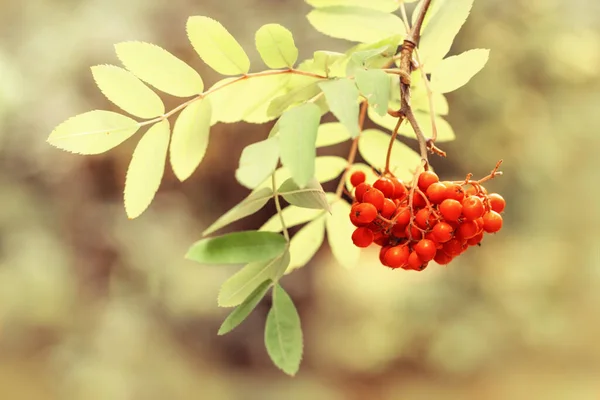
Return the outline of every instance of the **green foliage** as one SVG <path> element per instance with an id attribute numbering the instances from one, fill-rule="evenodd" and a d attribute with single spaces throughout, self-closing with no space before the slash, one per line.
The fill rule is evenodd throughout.
<path id="1" fill-rule="evenodd" d="M 123 67 L 102 64 L 91 68 L 94 81 L 109 101 L 143 122 L 112 111 L 95 110 L 75 116 L 58 125 L 47 139 L 55 147 L 74 153 L 99 154 L 118 146 L 144 126 L 149 126 L 134 150 L 125 181 L 124 200 L 127 217 L 136 218 L 150 205 L 160 186 L 168 154 L 172 169 L 180 182 L 189 178 L 202 162 L 208 147 L 210 128 L 217 123 L 264 123 L 276 120 L 268 136 L 243 149 L 235 175 L 240 184 L 253 191 L 203 231 L 205 237 L 262 209 L 273 198 L 277 211 L 259 230 L 237 232 L 201 239 L 191 246 L 185 258 L 204 264 L 239 264 L 244 266 L 223 283 L 217 300 L 220 307 L 236 307 L 219 328 L 219 336 L 231 331 L 246 319 L 272 286 L 273 303 L 265 328 L 265 346 L 274 364 L 291 376 L 298 372 L 303 350 L 299 316 L 289 296 L 280 285 L 281 278 L 308 264 L 327 238 L 333 257 L 344 267 L 351 268 L 359 263 L 361 251 L 351 241 L 350 205 L 343 191 L 351 192 L 350 173 L 363 170 L 371 183 L 384 168 L 388 149 L 391 145 L 390 171 L 407 182 L 421 161 L 421 155 L 380 129 L 363 129 L 366 118 L 392 133 L 399 121 L 387 111 L 400 109 L 398 50 L 405 36 L 403 20 L 393 12 L 405 5 L 395 0 L 305 0 L 314 8 L 306 17 L 317 30 L 332 37 L 359 42 L 344 52 L 316 51 L 311 58 L 299 61 L 292 33 L 279 24 L 267 24 L 256 30 L 255 46 L 268 70 L 250 73 L 250 60 L 242 47 L 222 24 L 206 16 L 189 17 L 186 27 L 190 43 L 202 61 L 224 77 L 205 90 L 203 79 L 193 68 L 161 47 L 146 42 L 125 42 L 114 45 Z M 421 67 L 411 72 L 410 103 L 416 120 L 426 138 L 432 138 L 434 125 L 438 142 L 455 140 L 455 133 L 444 117 L 450 110 L 444 94 L 462 87 L 486 64 L 490 50 L 475 49 L 445 59 L 455 37 L 468 16 L 474 0 L 433 0 L 424 20 L 418 55 Z M 353 142 L 348 159 L 335 155 L 317 156 L 317 149 L 349 141 Z M 174 97 L 190 97 L 166 112 L 162 98 L 149 86 Z M 398 128 L 398 134 L 415 140 L 413 128 L 406 121 Z M 339 179 L 337 193 L 325 193 L 321 183 Z M 323 116 L 329 112 L 340 122 L 321 122 Z M 289 228 L 304 224 L 291 238 Z M 365 163 L 354 162 L 356 149 Z M 419 3 L 412 15 L 414 21 L 423 2 Z"/>
<path id="2" fill-rule="evenodd" d="M 303 352 L 303 337 L 301 327 L 300 318 L 292 300 L 279 284 L 275 284 L 273 291 L 273 301 L 271 309 L 268 313 L 265 330 L 265 345 L 268 352 L 275 365 L 287 374 L 294 376 L 298 371 Z"/>

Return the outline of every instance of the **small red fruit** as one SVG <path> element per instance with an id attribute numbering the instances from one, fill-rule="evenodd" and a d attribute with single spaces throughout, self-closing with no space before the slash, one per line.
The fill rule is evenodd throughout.
<path id="1" fill-rule="evenodd" d="M 502 216 L 498 212 L 494 211 L 490 211 L 483 215 L 483 223 L 484 221 L 483 227 L 484 231 L 489 233 L 493 233 L 497 232 L 502 228 L 503 222 Z"/>
<path id="2" fill-rule="evenodd" d="M 409 269 L 411 269 L 419 271 L 425 268 L 423 267 L 424 261 L 420 258 L 416 251 L 412 251 L 414 252 L 411 252 L 408 258 L 407 265 Z"/>
<path id="3" fill-rule="evenodd" d="M 374 232 L 369 229 L 365 227 L 359 227 L 355 229 L 352 235 L 352 239 L 354 244 L 358 247 L 363 248 L 367 247 L 373 243 L 374 237 Z"/>
<path id="4" fill-rule="evenodd" d="M 382 247 L 379 253 L 379 259 L 382 264 L 382 265 L 387 266 L 387 265 L 385 262 L 385 255 L 387 252 L 392 246 L 387 245 Z"/>
<path id="5" fill-rule="evenodd" d="M 391 268 L 399 268 L 403 266 L 407 263 L 409 256 L 409 248 L 405 245 L 398 245 L 390 248 L 386 251 L 383 257 L 384 265 L 385 265 Z"/>
<path id="6" fill-rule="evenodd" d="M 446 192 L 449 199 L 453 199 L 462 202 L 465 196 L 465 193 L 463 189 L 460 185 L 448 182 L 444 184 L 446 184 L 447 188 Z"/>
<path id="7" fill-rule="evenodd" d="M 408 207 L 402 207 L 397 210 L 394 217 L 396 224 L 403 225 L 403 226 L 407 225 L 410 221 L 410 211 Z"/>
<path id="8" fill-rule="evenodd" d="M 432 232 L 433 236 L 436 240 L 436 241 L 440 243 L 444 243 L 448 241 L 453 238 L 454 229 L 451 225 L 445 222 L 439 222 L 433 227 Z"/>
<path id="9" fill-rule="evenodd" d="M 443 251 L 447 254 L 453 257 L 457 256 L 461 254 L 463 250 L 463 242 L 457 239 L 451 239 L 451 240 L 443 244 Z"/>
<path id="10" fill-rule="evenodd" d="M 442 215 L 446 220 L 451 221 L 456 221 L 460 218 L 463 207 L 459 201 L 452 199 L 445 199 L 439 206 L 439 210 Z"/>
<path id="11" fill-rule="evenodd" d="M 434 258 L 437 251 L 436 244 L 434 241 L 427 239 L 423 239 L 413 246 L 414 251 L 418 254 L 419 258 L 424 262 L 429 261 Z"/>
<path id="12" fill-rule="evenodd" d="M 395 193 L 395 188 L 394 184 L 390 179 L 385 177 L 381 177 L 381 178 L 374 182 L 373 187 L 381 191 L 386 198 L 393 198 Z"/>
<path id="13" fill-rule="evenodd" d="M 421 240 L 423 237 L 423 233 L 417 226 L 413 225 L 407 225 L 405 229 L 406 238 L 407 237 L 412 239 L 410 240 L 416 241 Z"/>
<path id="14" fill-rule="evenodd" d="M 457 234 L 458 238 L 465 241 L 475 236 L 479 233 L 479 227 L 475 221 L 465 221 L 458 227 Z"/>
<path id="15" fill-rule="evenodd" d="M 372 222 L 377 216 L 377 210 L 373 204 L 367 203 L 359 203 L 352 206 L 350 216 L 351 221 L 354 225 L 359 226 L 366 225 Z"/>
<path id="16" fill-rule="evenodd" d="M 396 238 L 400 239 L 405 238 L 407 237 L 406 228 L 407 230 L 407 225 L 406 225 L 397 224 L 392 227 L 392 235 Z"/>
<path id="17" fill-rule="evenodd" d="M 488 195 L 488 197 L 490 204 L 492 210 L 498 213 L 500 213 L 504 210 L 506 203 L 503 197 L 497 193 L 493 193 Z"/>
<path id="18" fill-rule="evenodd" d="M 361 183 L 356 187 L 355 192 L 355 200 L 362 203 L 364 194 L 372 187 L 368 184 L 364 183 Z"/>
<path id="19" fill-rule="evenodd" d="M 420 210 L 415 214 L 415 220 L 414 220 L 417 226 L 422 229 L 427 229 L 431 227 L 435 222 L 435 218 L 432 214 L 431 210 L 427 208 L 424 208 Z"/>
<path id="20" fill-rule="evenodd" d="M 462 205 L 463 210 L 462 211 L 463 216 L 468 220 L 471 221 L 475 220 L 481 217 L 485 211 L 484 206 L 482 201 L 479 197 L 475 196 L 468 196 L 463 200 Z"/>
<path id="21" fill-rule="evenodd" d="M 425 192 L 431 184 L 439 182 L 439 177 L 432 171 L 424 171 L 419 175 L 418 182 L 418 186 L 421 190 Z"/>
<path id="22" fill-rule="evenodd" d="M 362 171 L 356 171 L 351 175 L 350 180 L 351 184 L 355 187 L 362 183 L 366 182 L 366 174 Z"/>
<path id="23" fill-rule="evenodd" d="M 483 231 L 467 241 L 467 243 L 469 246 L 473 246 L 478 245 L 480 244 L 483 238 Z"/>
<path id="24" fill-rule="evenodd" d="M 392 199 L 386 198 L 384 201 L 384 205 L 381 211 L 381 216 L 387 219 L 388 219 L 393 215 L 396 210 L 396 205 Z"/>
<path id="25" fill-rule="evenodd" d="M 441 265 L 446 265 L 450 263 L 452 261 L 453 257 L 447 254 L 443 251 L 442 250 L 438 250 L 433 260 L 437 263 Z"/>
<path id="26" fill-rule="evenodd" d="M 413 202 L 412 204 L 413 208 L 420 208 L 425 207 L 427 203 L 425 199 L 420 193 L 416 192 L 414 192 L 413 198 Z"/>
<path id="27" fill-rule="evenodd" d="M 370 188 L 363 196 L 363 202 L 373 204 L 377 210 L 377 211 L 381 211 L 383 209 L 385 197 L 381 191 L 375 188 Z"/>
<path id="28" fill-rule="evenodd" d="M 440 204 L 444 200 L 448 198 L 447 193 L 447 187 L 441 183 L 437 182 L 430 185 L 426 191 L 426 194 L 430 202 L 434 204 Z"/>
<path id="29" fill-rule="evenodd" d="M 390 178 L 394 186 L 394 191 L 393 198 L 397 199 L 401 199 L 406 196 L 408 192 L 407 191 L 406 187 L 403 182 L 396 178 Z"/>

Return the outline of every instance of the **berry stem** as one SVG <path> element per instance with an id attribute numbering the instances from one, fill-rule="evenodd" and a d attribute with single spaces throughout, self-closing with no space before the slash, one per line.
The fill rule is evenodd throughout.
<path id="1" fill-rule="evenodd" d="M 390 141 L 387 152 L 384 173 L 386 175 L 391 173 L 389 167 L 393 145 L 395 142 L 398 132 L 399 128 L 404 120 L 404 116 L 399 116 L 395 127 L 393 131 L 391 136 Z"/>
<path id="2" fill-rule="evenodd" d="M 355 160 L 358 148 L 358 142 L 360 137 L 360 133 L 362 132 L 367 112 L 368 106 L 368 101 L 364 100 L 361 104 L 360 112 L 359 117 L 359 135 L 353 140 L 352 145 L 347 158 L 347 164 L 343 174 L 338 184 L 336 191 L 336 197 L 340 198 L 344 190 L 347 175 L 349 171 Z"/>
<path id="3" fill-rule="evenodd" d="M 280 203 L 279 194 L 277 190 L 276 180 L 275 177 L 275 173 L 273 173 L 271 177 L 273 191 L 274 195 L 274 199 L 277 212 L 280 218 L 280 220 L 284 237 L 288 243 L 289 245 L 290 239 L 290 238 L 288 230 L 283 217 L 281 204 Z"/>

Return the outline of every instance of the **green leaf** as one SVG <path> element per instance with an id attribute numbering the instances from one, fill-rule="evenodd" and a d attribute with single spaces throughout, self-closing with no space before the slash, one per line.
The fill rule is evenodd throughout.
<path id="1" fill-rule="evenodd" d="M 438 11 L 431 18 L 428 24 L 423 30 L 419 46 L 419 54 L 421 62 L 424 67 L 426 72 L 431 72 L 438 62 L 440 62 L 449 51 L 456 36 L 469 15 L 474 0 L 438 0 Z"/>
<path id="2" fill-rule="evenodd" d="M 281 222 L 282 217 L 287 228 L 289 228 L 311 221 L 324 212 L 320 209 L 304 208 L 291 205 L 282 210 L 281 214 L 275 214 L 264 224 L 258 229 L 262 231 L 280 232 L 283 230 Z"/>
<path id="3" fill-rule="evenodd" d="M 438 135 L 437 140 L 439 142 L 445 142 L 455 140 L 455 134 L 452 128 L 446 120 L 439 116 L 435 117 L 437 131 Z M 414 112 L 415 118 L 426 138 L 432 137 L 432 129 L 430 117 L 428 113 L 419 111 Z M 382 117 L 378 115 L 373 111 L 369 110 L 368 113 L 370 119 L 377 124 L 392 131 L 395 127 L 397 120 L 397 118 L 387 115 Z M 409 138 L 416 139 L 414 131 L 408 121 L 404 121 L 400 127 L 398 134 Z"/>
<path id="4" fill-rule="evenodd" d="M 281 159 L 282 165 L 289 169 L 291 174 L 298 186 L 302 187 L 306 186 L 310 179 L 314 176 L 316 151 L 315 142 L 321 115 L 319 107 L 312 103 L 306 103 L 286 111 L 281 117 L 279 121 L 279 132 L 281 152 Z"/>
<path id="5" fill-rule="evenodd" d="M 396 0 L 367 0 L 369 1 L 361 0 L 305 0 L 308 4 L 316 8 L 328 7 L 335 6 L 352 6 L 363 7 L 382 11 L 387 12 L 392 12 L 398 9 L 400 3 Z"/>
<path id="6" fill-rule="evenodd" d="M 278 192 L 289 203 L 299 207 L 321 209 L 329 211 L 329 204 L 326 198 L 326 196 L 321 186 L 315 179 L 311 179 L 303 189 L 299 187 L 292 178 L 287 180 L 279 187 Z"/>
<path id="7" fill-rule="evenodd" d="M 98 87 L 107 98 L 109 100 L 125 111 L 140 118 L 149 119 L 164 114 L 165 108 L 163 103 L 159 96 L 134 75 L 130 72 L 122 68 L 111 65 L 99 65 L 91 67 L 93 77 Z"/>
<path id="8" fill-rule="evenodd" d="M 202 99 L 194 102 L 187 106 L 180 114 L 175 122 L 170 149 L 170 162 L 175 175 L 181 181 L 187 180 L 196 169 L 204 157 L 208 145 L 212 107 L 209 99 Z"/>
<path id="9" fill-rule="evenodd" d="M 331 37 L 366 43 L 374 42 L 396 34 L 403 26 L 402 20 L 398 16 L 381 11 L 359 7 L 336 6 L 313 9 L 307 16 L 307 17 L 312 26 L 318 31 Z"/>
<path id="10" fill-rule="evenodd" d="M 328 51 L 317 51 L 313 53 L 313 58 L 302 62 L 298 67 L 299 70 L 311 72 L 329 77 L 345 77 L 345 65 L 349 58 L 343 53 Z"/>
<path id="11" fill-rule="evenodd" d="M 85 154 L 99 154 L 107 151 L 117 146 L 136 133 L 140 126 L 137 121 L 130 118 L 114 112 L 99 110 L 95 110 L 78 115 L 67 120 L 60 124 L 52 131 L 47 140 L 52 145 L 60 149 L 74 153 Z"/>
<path id="12" fill-rule="evenodd" d="M 295 270 L 304 266 L 312 259 L 323 243 L 325 234 L 325 217 L 322 216 L 309 223 L 296 233 L 291 240 L 290 245 L 290 262 L 284 274 L 288 274 Z"/>
<path id="13" fill-rule="evenodd" d="M 411 90 L 411 104 L 414 111 L 421 111 L 429 114 L 430 110 L 429 101 L 425 87 L 421 86 L 415 90 Z M 448 115 L 449 111 L 449 107 L 448 102 L 443 94 L 435 92 L 432 92 L 432 98 L 434 109 L 435 115 Z"/>
<path id="14" fill-rule="evenodd" d="M 372 166 L 379 170 L 383 170 L 385 166 L 386 153 L 391 139 L 390 135 L 376 129 L 369 129 L 362 132 L 358 146 L 361 156 Z M 390 161 L 390 170 L 400 179 L 408 181 L 412 178 L 412 171 L 416 169 L 422 159 L 417 153 L 407 146 L 395 139 L 392 149 Z"/>
<path id="15" fill-rule="evenodd" d="M 353 244 L 351 237 L 352 232 L 356 229 L 350 221 L 349 216 L 351 207 L 346 201 L 341 199 L 331 204 L 331 214 L 327 215 L 326 226 L 328 241 L 334 258 L 343 266 L 347 268 L 352 268 L 358 263 L 360 255 L 360 249 Z"/>
<path id="16" fill-rule="evenodd" d="M 381 116 L 387 115 L 389 98 L 390 96 L 390 78 L 384 71 L 376 69 L 371 70 L 360 70 L 355 73 L 355 81 L 358 88 L 362 95 L 367 98 L 370 106 Z"/>
<path id="17" fill-rule="evenodd" d="M 467 84 L 471 78 L 481 70 L 485 65 L 489 57 L 489 49 L 474 49 L 462 53 L 456 56 L 449 57 L 441 61 L 432 72 L 431 90 L 440 93 L 445 93 L 453 91 Z"/>
<path id="18" fill-rule="evenodd" d="M 242 120 L 252 123 L 263 123 L 277 118 L 267 112 L 270 102 L 287 92 L 287 86 L 290 79 L 290 74 L 283 74 L 260 76 L 239 80 L 239 78 L 227 78 L 216 83 L 210 90 L 224 86 L 209 95 L 213 106 L 213 114 L 211 124 L 219 122 L 229 123 L 238 122 Z"/>
<path id="19" fill-rule="evenodd" d="M 264 297 L 271 286 L 272 282 L 268 279 L 258 286 L 246 299 L 246 300 L 230 313 L 219 328 L 218 335 L 223 335 L 231 331 L 243 322 L 256 307 Z"/>
<path id="20" fill-rule="evenodd" d="M 188 251 L 185 257 L 196 262 L 208 264 L 237 264 L 261 261 L 274 258 L 283 252 L 286 246 L 286 241 L 284 237 L 279 234 L 271 232 L 247 231 L 241 231 L 228 234 L 217 237 L 202 239 L 193 244 Z"/>
<path id="21" fill-rule="evenodd" d="M 257 49 L 260 54 L 262 59 L 268 67 L 274 69 L 287 67 L 292 68 L 297 59 L 298 55 L 298 50 L 295 45 L 291 32 L 282 26 L 277 24 L 268 24 L 262 26 L 256 33 L 255 39 Z"/>
<path id="22" fill-rule="evenodd" d="M 321 91 L 317 84 L 322 80 L 320 79 L 312 77 L 293 75 L 295 76 L 290 77 L 289 82 L 286 88 L 286 92 L 274 98 L 270 103 L 266 114 L 274 118 L 279 116 L 282 114 L 292 106 L 302 103 L 316 96 Z"/>
<path id="23" fill-rule="evenodd" d="M 293 376 L 297 373 L 302 358 L 303 348 L 303 337 L 299 315 L 290 297 L 279 284 L 275 284 L 273 290 L 273 303 L 267 317 L 265 331 L 265 345 L 268 353 L 274 364 L 284 372 L 289 375 Z"/>
<path id="24" fill-rule="evenodd" d="M 234 222 L 253 214 L 265 206 L 270 199 L 273 198 L 273 192 L 271 188 L 267 187 L 264 187 L 254 192 L 253 192 L 242 201 L 220 217 L 210 226 L 203 232 L 203 236 L 208 235 Z"/>
<path id="25" fill-rule="evenodd" d="M 274 258 L 269 260 L 250 263 L 245 266 L 227 280 L 221 287 L 218 297 L 218 303 L 220 307 L 233 307 L 239 305 L 259 287 L 264 282 L 268 280 L 276 280 L 280 278 L 288 266 L 290 261 L 290 253 L 286 248 L 283 253 Z"/>
<path id="26" fill-rule="evenodd" d="M 359 106 L 358 102 L 359 92 L 354 82 L 348 79 L 338 79 L 318 83 L 324 94 L 331 111 L 334 115 L 348 130 L 352 138 L 358 137 L 360 130 L 358 123 Z"/>
<path id="27" fill-rule="evenodd" d="M 350 139 L 350 134 L 343 124 L 337 122 L 333 123 L 324 123 L 319 126 L 317 134 L 316 143 L 316 148 L 329 146 L 341 143 L 346 141 Z"/>
<path id="28" fill-rule="evenodd" d="M 169 144 L 169 140 L 170 128 L 168 120 L 164 120 L 153 125 L 141 139 L 135 149 L 127 172 L 124 193 L 124 202 L 126 213 L 130 219 L 136 218 L 144 212 L 150 204 L 159 188 L 163 176 Z"/>
<path id="29" fill-rule="evenodd" d="M 315 162 L 316 172 L 316 177 L 319 182 L 327 182 L 332 180 L 336 178 L 345 170 L 348 165 L 347 160 L 341 157 L 337 156 L 322 156 L 316 158 Z"/>
<path id="30" fill-rule="evenodd" d="M 348 68 L 351 68 L 350 64 L 354 64 L 355 68 L 357 66 L 367 68 L 381 68 L 390 62 L 397 52 L 398 46 L 402 43 L 404 36 L 403 34 L 395 34 L 372 43 L 360 43 L 354 46 L 345 52 L 346 56 L 350 59 L 346 71 L 348 76 Z M 355 72 L 352 69 L 352 74 Z"/>
<path id="31" fill-rule="evenodd" d="M 202 16 L 193 16 L 188 19 L 186 28 L 189 39 L 192 45 L 202 60 L 208 65 L 216 71 L 224 75 L 238 75 L 248 73 L 250 66 L 250 62 L 248 57 L 243 49 L 233 36 L 217 21 L 208 17 Z"/>
<path id="32" fill-rule="evenodd" d="M 164 49 L 151 43 L 139 42 L 122 42 L 115 45 L 117 55 L 126 68 L 142 80 L 159 90 L 174 96 L 183 97 L 188 97 L 201 94 L 204 88 L 203 82 L 199 74 L 187 64 Z"/>
<path id="33" fill-rule="evenodd" d="M 272 137 L 265 140 L 247 146 L 242 152 L 238 169 L 235 174 L 237 180 L 243 185 L 248 188 L 253 189 L 257 187 L 274 172 L 278 165 L 280 150 L 278 137 Z"/>

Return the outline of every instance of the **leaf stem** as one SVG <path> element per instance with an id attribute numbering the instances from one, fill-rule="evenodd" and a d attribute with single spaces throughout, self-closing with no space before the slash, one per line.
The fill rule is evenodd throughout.
<path id="1" fill-rule="evenodd" d="M 282 214 L 282 208 L 280 202 L 279 195 L 276 183 L 275 174 L 274 172 L 271 176 L 272 185 L 275 204 L 278 215 L 279 215 L 283 233 L 284 237 L 289 245 L 290 239 L 289 233 Z"/>
<path id="2" fill-rule="evenodd" d="M 360 137 L 360 133 L 362 132 L 366 115 L 368 108 L 368 101 L 364 100 L 361 104 L 360 112 L 359 117 L 359 136 L 354 139 L 350 150 L 347 159 L 347 164 L 336 190 L 336 197 L 340 198 L 343 192 L 346 180 L 346 177 L 349 171 L 355 160 L 358 148 L 358 142 Z"/>

